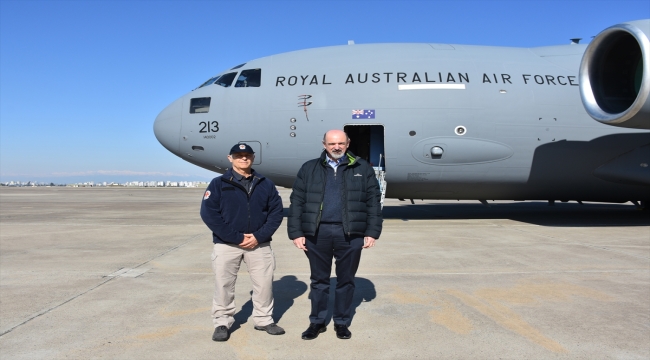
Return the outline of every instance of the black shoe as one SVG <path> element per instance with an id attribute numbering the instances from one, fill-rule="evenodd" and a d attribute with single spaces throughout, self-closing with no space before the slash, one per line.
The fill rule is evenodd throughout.
<path id="1" fill-rule="evenodd" d="M 326 325 L 324 324 L 319 324 L 311 323 L 306 331 L 302 333 L 302 339 L 305 340 L 311 340 L 317 338 L 319 334 L 326 331 Z"/>
<path id="2" fill-rule="evenodd" d="M 347 325 L 343 325 L 335 324 L 334 327 L 337 337 L 337 338 L 342 339 L 350 339 L 351 337 L 351 333 L 348 329 Z"/>
<path id="3" fill-rule="evenodd" d="M 214 341 L 226 341 L 228 340 L 230 335 L 229 332 L 228 328 L 225 326 L 218 326 L 215 330 L 213 334 L 212 339 Z"/>
<path id="4" fill-rule="evenodd" d="M 276 324 L 275 323 L 271 323 L 271 324 L 264 326 L 257 326 L 253 327 L 257 330 L 264 331 L 271 335 L 280 335 L 285 334 L 285 330 Z"/>

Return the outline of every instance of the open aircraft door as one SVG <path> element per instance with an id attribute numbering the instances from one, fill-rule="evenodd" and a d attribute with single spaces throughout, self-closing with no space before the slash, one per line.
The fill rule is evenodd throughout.
<path id="1" fill-rule="evenodd" d="M 349 150 L 354 154 L 369 162 L 374 168 L 380 186 L 381 196 L 381 203 L 382 209 L 386 192 L 386 187 L 385 174 L 386 170 L 384 146 L 384 126 L 375 124 L 371 125 L 365 124 L 352 124 L 344 126 L 344 130 L 348 135 L 350 139 L 350 145 Z"/>

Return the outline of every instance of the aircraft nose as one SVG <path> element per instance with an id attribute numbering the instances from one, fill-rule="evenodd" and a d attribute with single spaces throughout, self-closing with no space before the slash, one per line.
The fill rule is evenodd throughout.
<path id="1" fill-rule="evenodd" d="M 178 155 L 179 149 L 181 125 L 182 103 L 182 99 L 178 99 L 169 105 L 159 113 L 154 123 L 154 133 L 157 139 L 166 149 L 175 154 Z"/>

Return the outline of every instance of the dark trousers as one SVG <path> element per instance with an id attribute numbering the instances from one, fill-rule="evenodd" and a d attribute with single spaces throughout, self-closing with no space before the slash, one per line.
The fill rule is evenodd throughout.
<path id="1" fill-rule="evenodd" d="M 333 224 L 321 223 L 315 236 L 306 238 L 306 254 L 309 260 L 311 272 L 311 288 L 310 297 L 312 307 L 310 317 L 310 323 L 323 324 L 327 322 L 328 304 L 330 288 L 330 277 L 333 257 L 335 260 L 337 281 L 335 291 L 333 318 L 335 324 L 350 325 L 353 299 L 355 287 L 354 278 L 358 268 L 362 249 L 364 242 L 363 237 L 354 236 L 349 238 L 344 233 L 342 224 Z"/>

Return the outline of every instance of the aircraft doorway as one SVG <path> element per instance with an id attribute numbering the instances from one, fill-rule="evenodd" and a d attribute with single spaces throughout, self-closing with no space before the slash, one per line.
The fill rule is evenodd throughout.
<path id="1" fill-rule="evenodd" d="M 374 167 L 381 167 L 381 170 L 385 170 L 384 136 L 384 125 L 344 125 L 344 130 L 348 135 L 351 140 L 349 150 L 354 154 L 369 162 Z"/>
<path id="2" fill-rule="evenodd" d="M 349 150 L 354 154 L 368 161 L 374 168 L 378 182 L 381 195 L 380 202 L 382 209 L 383 207 L 387 185 L 385 178 L 386 168 L 384 146 L 384 125 L 345 125 L 344 130 L 348 135 L 350 139 L 350 143 Z"/>

